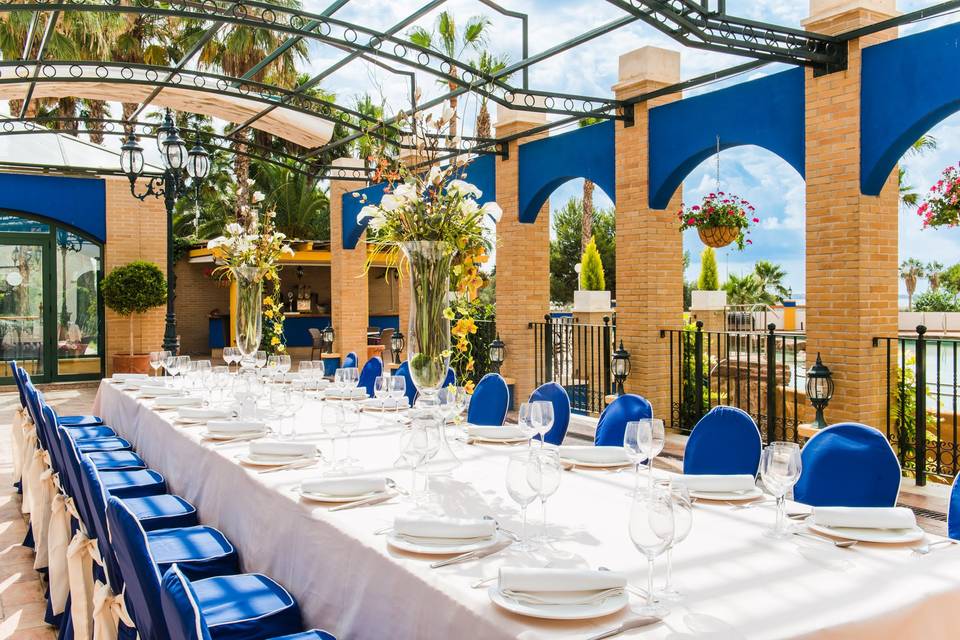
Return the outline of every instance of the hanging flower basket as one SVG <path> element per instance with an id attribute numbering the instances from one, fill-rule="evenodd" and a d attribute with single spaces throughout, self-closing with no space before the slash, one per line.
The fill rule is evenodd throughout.
<path id="1" fill-rule="evenodd" d="M 922 218 L 923 228 L 954 227 L 960 225 L 960 165 L 956 166 L 950 166 L 944 169 L 939 180 L 931 187 L 927 196 L 917 210 L 917 214 Z"/>
<path id="2" fill-rule="evenodd" d="M 752 224 L 758 223 L 760 219 L 754 216 L 754 207 L 748 202 L 738 196 L 719 191 L 705 196 L 701 204 L 688 207 L 681 206 L 678 216 L 681 231 L 695 227 L 701 240 L 705 245 L 715 248 L 720 248 L 736 242 L 738 249 L 743 250 L 746 244 L 752 244 L 751 240 L 746 237 Z"/>

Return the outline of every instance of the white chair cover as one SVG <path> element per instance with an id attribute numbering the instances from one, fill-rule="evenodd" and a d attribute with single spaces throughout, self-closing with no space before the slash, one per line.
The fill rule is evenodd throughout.
<path id="1" fill-rule="evenodd" d="M 115 596 L 109 585 L 97 582 L 94 598 L 94 631 L 93 640 L 116 640 L 118 636 L 118 628 L 121 621 L 129 627 L 134 628 L 134 624 L 126 608 L 123 593 Z"/>
<path id="2" fill-rule="evenodd" d="M 37 452 L 47 466 L 39 476 L 39 482 L 32 494 L 31 518 L 34 540 L 35 560 L 34 565 L 35 569 L 47 568 L 48 563 L 48 531 L 50 518 L 52 511 L 52 503 L 53 497 L 57 492 L 57 488 L 53 470 L 48 466 L 49 460 L 44 452 Z"/>
<path id="3" fill-rule="evenodd" d="M 79 518 L 72 500 L 59 492 L 53 498 L 48 534 L 48 577 L 52 612 L 56 615 L 61 614 L 65 609 L 70 587 L 68 569 L 67 553 L 70 542 L 71 516 Z"/>
<path id="4" fill-rule="evenodd" d="M 21 407 L 16 410 L 13 420 L 11 431 L 12 450 L 13 460 L 13 481 L 16 482 L 21 480 L 23 468 L 23 464 L 26 429 L 25 423 L 28 418 L 25 408 Z"/>
<path id="5" fill-rule="evenodd" d="M 68 574 L 70 587 L 71 601 L 71 616 L 76 640 L 90 640 L 93 636 L 93 601 L 94 595 L 93 562 L 102 563 L 95 539 L 90 539 L 81 528 L 74 536 L 67 549 Z"/>
<path id="6" fill-rule="evenodd" d="M 39 448 L 36 431 L 31 421 L 25 433 L 22 455 L 21 468 L 21 483 L 22 493 L 21 512 L 29 515 L 32 504 L 32 494 L 37 480 L 33 475 L 33 463 L 35 455 Z"/>

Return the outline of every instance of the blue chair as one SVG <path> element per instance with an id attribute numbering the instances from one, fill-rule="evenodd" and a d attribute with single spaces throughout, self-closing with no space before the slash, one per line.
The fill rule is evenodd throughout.
<path id="1" fill-rule="evenodd" d="M 820 430 L 808 440 L 802 451 L 802 474 L 794 489 L 794 500 L 812 506 L 875 507 L 895 507 L 901 480 L 901 469 L 896 456 L 886 438 L 880 431 L 858 423 L 841 423 Z"/>
<path id="2" fill-rule="evenodd" d="M 501 426 L 505 422 L 509 404 L 509 388 L 501 375 L 496 373 L 487 373 L 476 386 L 470 400 L 467 415 L 467 422 L 476 425 Z"/>
<path id="3" fill-rule="evenodd" d="M 105 425 L 103 420 L 97 416 L 87 415 L 72 415 L 68 416 L 58 416 L 59 423 L 65 426 L 72 427 L 96 427 Z M 33 390 L 36 394 L 38 392 L 33 385 L 28 372 L 21 368 L 17 367 L 13 371 L 19 374 L 19 378 L 15 377 L 19 389 L 20 385 Z M 21 391 L 21 402 L 25 399 Z M 113 430 L 106 427 L 111 433 Z M 11 369 L 17 365 L 12 364 Z"/>
<path id="4" fill-rule="evenodd" d="M 625 394 L 618 397 L 603 410 L 598 421 L 595 436 L 595 446 L 623 446 L 626 424 L 630 422 L 653 417 L 653 410 L 651 404 L 641 396 L 633 394 Z"/>
<path id="5" fill-rule="evenodd" d="M 374 387 L 376 378 L 383 375 L 383 360 L 379 357 L 374 357 L 367 361 L 361 371 L 359 376 L 358 387 L 365 388 L 367 395 L 371 397 L 374 395 Z"/>
<path id="6" fill-rule="evenodd" d="M 751 416 L 739 408 L 727 406 L 716 406 L 700 419 L 692 430 L 685 448 L 683 464 L 683 473 L 688 474 L 709 474 L 730 475 L 743 474 L 756 476 L 758 471 L 762 445 L 759 429 Z"/>
<path id="7" fill-rule="evenodd" d="M 954 480 L 951 490 L 947 518 L 948 537 L 955 540 L 960 540 L 960 484 L 957 483 L 960 478 L 959 474 Z"/>
<path id="8" fill-rule="evenodd" d="M 544 436 L 544 442 L 559 446 L 563 441 L 569 425 L 571 414 L 570 400 L 566 390 L 559 384 L 555 382 L 548 382 L 537 388 L 529 397 L 529 402 L 540 401 L 547 401 L 553 404 L 554 422 L 551 428 Z M 534 438 L 539 439 L 539 434 Z"/>
<path id="9" fill-rule="evenodd" d="M 220 587 L 221 580 L 213 579 L 215 584 L 209 584 L 205 581 L 191 582 L 175 564 L 164 575 L 162 581 L 161 601 L 171 640 L 210 640 L 223 637 L 220 631 L 226 627 L 237 627 L 247 614 L 243 609 L 244 594 L 237 592 L 235 600 L 228 600 L 214 591 L 212 587 Z M 312 630 L 282 636 L 282 640 L 335 640 L 334 636 L 324 631 Z M 279 636 L 272 636 L 274 632 L 286 632 L 267 628 L 256 628 L 256 638 L 280 640 Z M 218 599 L 208 604 L 200 593 L 209 592 Z M 216 604 L 216 611 L 209 610 Z"/>
<path id="10" fill-rule="evenodd" d="M 170 636 L 161 604 L 161 576 L 175 564 L 190 578 L 198 580 L 194 585 L 200 610 L 206 615 L 217 639 L 254 638 L 295 633 L 302 629 L 299 609 L 288 592 L 267 577 L 254 574 L 236 575 L 236 568 L 214 575 L 199 575 L 184 564 L 168 556 L 164 558 L 157 557 L 158 549 L 130 511 L 118 498 L 110 497 L 107 506 L 107 520 L 112 548 L 125 584 L 125 598 L 136 624 L 139 637 L 144 640 L 167 640 Z M 149 535 L 158 536 L 174 530 L 162 530 Z"/>
<path id="11" fill-rule="evenodd" d="M 447 374 L 442 384 L 442 387 L 456 386 L 457 382 L 456 371 L 451 367 L 448 367 Z"/>
<path id="12" fill-rule="evenodd" d="M 344 368 L 352 368 L 358 366 L 358 355 L 354 352 L 349 352 L 344 358 L 341 367 Z"/>

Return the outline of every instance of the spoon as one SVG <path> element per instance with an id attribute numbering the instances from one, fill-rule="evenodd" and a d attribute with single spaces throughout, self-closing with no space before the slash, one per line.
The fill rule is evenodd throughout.
<path id="1" fill-rule="evenodd" d="M 929 554 L 936 547 L 949 545 L 954 543 L 954 540 L 940 540 L 934 542 L 928 543 L 914 547 L 911 550 L 914 554 L 921 555 Z"/>
<path id="2" fill-rule="evenodd" d="M 502 527 L 496 519 L 489 515 L 484 515 L 482 519 L 493 521 L 495 525 L 497 530 L 501 532 L 505 535 L 510 538 L 515 542 L 520 542 L 521 540 L 519 536 L 514 532 L 509 530 Z"/>

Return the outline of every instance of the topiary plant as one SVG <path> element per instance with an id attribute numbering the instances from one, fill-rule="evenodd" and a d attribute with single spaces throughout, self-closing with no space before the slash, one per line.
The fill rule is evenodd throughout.
<path id="1" fill-rule="evenodd" d="M 715 291 L 720 289 L 719 283 L 718 270 L 714 248 L 707 246 L 701 254 L 701 268 L 697 284 L 698 290 L 705 291 Z"/>
<path id="2" fill-rule="evenodd" d="M 167 301 L 166 281 L 163 273 L 157 265 L 144 261 L 135 261 L 114 269 L 105 277 L 101 286 L 105 305 L 121 316 L 130 318 L 130 356 L 134 355 L 134 337 L 132 316 L 163 305 Z"/>
<path id="3" fill-rule="evenodd" d="M 582 290 L 591 291 L 603 291 L 606 289 L 605 284 L 604 271 L 602 261 L 598 250 L 596 246 L 595 240 L 592 236 L 586 247 L 581 260 L 581 266 L 580 281 Z"/>

